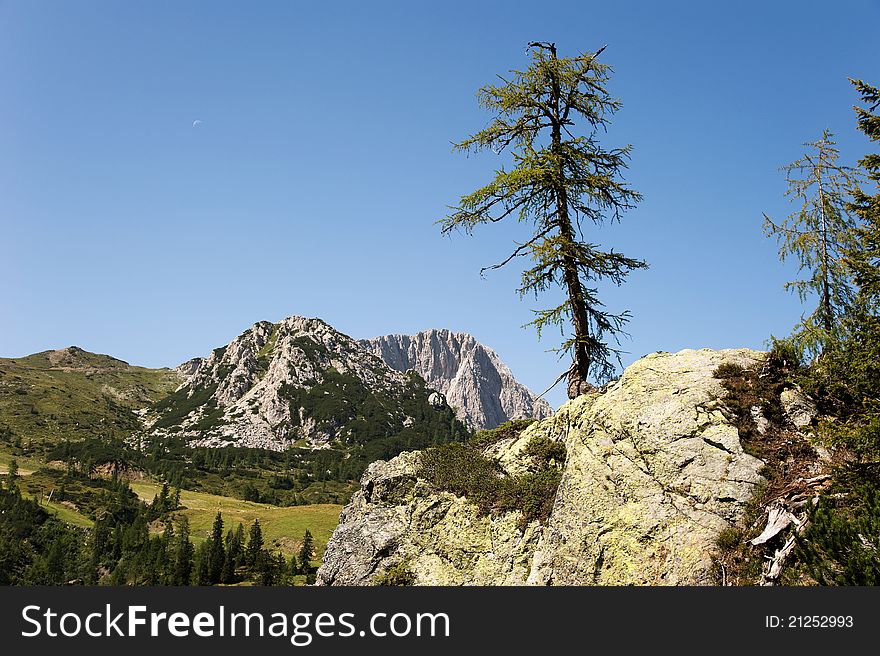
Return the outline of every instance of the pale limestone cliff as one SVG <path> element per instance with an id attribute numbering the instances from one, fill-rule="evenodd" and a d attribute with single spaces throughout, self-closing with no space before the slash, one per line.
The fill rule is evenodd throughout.
<path id="1" fill-rule="evenodd" d="M 414 335 L 388 335 L 368 340 L 361 340 L 360 344 L 397 371 L 414 370 L 422 376 L 430 387 L 442 392 L 461 420 L 473 430 L 493 428 L 510 419 L 525 418 L 543 418 L 552 415 L 552 410 L 545 400 L 539 399 L 526 387 L 517 381 L 509 369 L 494 351 L 465 333 L 458 333 L 443 329 L 423 331 Z"/>
<path id="2" fill-rule="evenodd" d="M 617 383 L 566 403 L 555 416 L 535 423 L 518 436 L 493 445 L 486 453 L 497 459 L 507 476 L 523 470 L 525 446 L 538 436 L 564 443 L 567 455 L 552 510 L 545 525 L 534 521 L 522 528 L 519 511 L 486 518 L 466 499 L 436 490 L 419 477 L 420 453 L 405 453 L 388 462 L 373 463 L 364 475 L 361 488 L 344 511 L 317 574 L 320 585 L 369 585 L 390 568 L 402 562 L 419 585 L 589 584 L 683 585 L 712 583 L 712 558 L 719 533 L 739 519 L 760 478 L 761 461 L 745 453 L 723 402 L 725 391 L 712 373 L 722 362 L 758 367 L 765 354 L 744 349 L 719 351 L 705 349 L 648 355 L 630 366 Z"/>

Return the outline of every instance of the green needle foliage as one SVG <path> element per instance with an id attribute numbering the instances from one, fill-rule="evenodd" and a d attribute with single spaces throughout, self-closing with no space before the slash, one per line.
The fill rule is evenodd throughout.
<path id="1" fill-rule="evenodd" d="M 597 135 L 607 127 L 611 115 L 622 105 L 605 88 L 612 69 L 596 60 L 603 49 L 571 58 L 558 58 L 555 44 L 531 43 L 531 65 L 524 71 L 512 71 L 511 80 L 501 78 L 503 84 L 484 86 L 478 93 L 479 104 L 496 115 L 490 125 L 455 146 L 456 150 L 470 152 L 489 149 L 498 154 L 507 150 L 514 160 L 512 169 L 501 168 L 490 183 L 461 198 L 454 212 L 440 221 L 444 235 L 458 229 L 470 235 L 479 224 L 497 223 L 511 216 L 534 227 L 534 234 L 503 261 L 485 269 L 497 269 L 520 257 L 529 257 L 533 265 L 522 273 L 519 295 L 538 294 L 560 286 L 565 292 L 565 301 L 553 308 L 537 310 L 532 322 L 539 334 L 549 325 L 558 326 L 565 335 L 564 326 L 571 324 L 574 330 L 557 351 L 571 354 L 574 362 L 569 370 L 569 396 L 577 396 L 590 375 L 601 381 L 613 375 L 620 352 L 605 341 L 611 336 L 618 343 L 629 313 L 611 314 L 598 298 L 597 282 L 607 280 L 620 286 L 632 269 L 647 268 L 646 263 L 600 247 L 585 240 L 584 227 L 619 220 L 622 212 L 633 207 L 642 197 L 620 180 L 632 147 L 607 150 L 601 146 Z"/>
<path id="2" fill-rule="evenodd" d="M 847 253 L 847 261 L 852 270 L 860 291 L 861 302 L 870 308 L 880 306 L 880 154 L 866 154 L 859 162 L 868 179 L 874 186 L 874 195 L 859 187 L 854 188 L 852 202 L 849 207 L 858 216 L 862 223 L 856 231 L 856 240 L 854 245 Z M 860 80 L 851 80 L 866 107 L 855 107 L 858 127 L 873 142 L 880 142 L 880 117 L 875 113 L 880 105 L 880 90 Z"/>
<path id="3" fill-rule="evenodd" d="M 792 343 L 803 353 L 813 356 L 818 355 L 827 343 L 841 316 L 847 312 L 853 302 L 854 289 L 843 255 L 852 240 L 855 221 L 847 208 L 847 201 L 857 177 L 854 171 L 837 163 L 839 153 L 831 132 L 825 129 L 819 141 L 803 144 L 810 150 L 803 156 L 780 170 L 785 171 L 788 187 L 786 194 L 799 208 L 778 225 L 764 213 L 764 230 L 766 235 L 777 237 L 781 261 L 793 257 L 797 260 L 801 271 L 808 271 L 808 278 L 786 283 L 785 288 L 796 292 L 802 301 L 818 296 L 818 307 L 808 316 L 804 316 L 792 335 Z"/>
<path id="4" fill-rule="evenodd" d="M 874 194 L 860 187 L 853 188 L 850 208 L 859 220 L 843 254 L 844 262 L 854 282 L 855 300 L 841 320 L 834 340 L 827 345 L 818 366 L 814 367 L 806 387 L 824 406 L 826 412 L 846 421 L 827 428 L 836 443 L 852 448 L 866 457 L 880 457 L 880 317 L 877 312 L 880 307 L 880 155 L 868 154 L 859 161 L 867 180 L 874 183 Z M 852 81 L 867 107 L 856 107 L 859 128 L 874 142 L 880 142 L 880 118 L 875 113 L 880 103 L 880 91 L 860 81 Z"/>
<path id="5" fill-rule="evenodd" d="M 816 398 L 822 412 L 834 416 L 835 420 L 819 424 L 819 436 L 845 453 L 844 464 L 835 470 L 832 493 L 824 497 L 811 515 L 809 527 L 799 542 L 797 551 L 800 561 L 811 578 L 821 584 L 844 585 L 877 585 L 880 581 L 880 443 L 880 297 L 880 154 L 868 154 L 858 161 L 873 189 L 857 187 L 852 190 L 852 200 L 847 208 L 856 215 L 858 222 L 843 254 L 856 291 L 853 304 L 841 318 L 839 327 L 822 352 L 822 356 L 803 379 L 804 390 Z M 852 80 L 865 106 L 856 108 L 858 128 L 875 144 L 880 142 L 880 117 L 876 113 L 880 103 L 880 90 L 861 81 Z"/>

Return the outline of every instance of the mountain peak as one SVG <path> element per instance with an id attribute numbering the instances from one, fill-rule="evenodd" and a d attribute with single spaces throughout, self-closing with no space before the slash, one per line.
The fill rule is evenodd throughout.
<path id="1" fill-rule="evenodd" d="M 196 445 L 257 447 L 282 450 L 294 445 L 320 448 L 397 435 L 423 416 L 430 423 L 434 415 L 455 418 L 445 403 L 431 402 L 423 381 L 392 369 L 351 338 L 339 332 L 321 319 L 292 316 L 275 323 L 259 321 L 226 345 L 215 349 L 207 357 L 193 359 L 177 367 L 185 382 L 175 393 L 156 406 L 159 414 L 152 426 L 153 432 L 174 432 Z"/>
<path id="2" fill-rule="evenodd" d="M 38 358 L 45 358 L 51 368 L 76 369 L 91 369 L 98 368 L 105 369 L 124 368 L 130 365 L 126 362 L 108 355 L 93 353 L 85 350 L 77 346 L 73 345 L 69 347 L 46 351 L 27 357 L 31 359 Z"/>
<path id="3" fill-rule="evenodd" d="M 509 369 L 493 350 L 477 341 L 472 335 L 443 328 L 434 328 L 411 335 L 394 334 L 360 341 L 361 346 L 379 357 L 389 366 L 398 371 L 414 370 L 425 379 L 428 386 L 444 394 L 460 419 L 473 429 L 493 428 L 510 419 L 530 417 L 541 419 L 552 415 L 552 410 L 547 402 L 538 398 L 526 387 L 517 381 Z"/>

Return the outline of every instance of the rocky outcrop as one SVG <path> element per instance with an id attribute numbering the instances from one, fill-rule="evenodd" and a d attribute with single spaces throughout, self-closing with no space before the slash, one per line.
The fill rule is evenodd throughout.
<path id="1" fill-rule="evenodd" d="M 490 446 L 484 452 L 498 461 L 505 475 L 515 475 L 527 466 L 526 446 L 538 437 L 564 443 L 567 455 L 548 521 L 522 524 L 520 511 L 486 516 L 464 498 L 434 488 L 419 476 L 420 453 L 405 453 L 388 462 L 373 463 L 363 477 L 362 487 L 346 508 L 327 548 L 317 581 L 326 585 L 369 585 L 390 568 L 402 563 L 420 585 L 494 585 L 517 584 L 550 585 L 608 584 L 667 585 L 711 584 L 712 560 L 718 534 L 738 521 L 760 478 L 761 461 L 745 453 L 724 403 L 725 391 L 712 373 L 724 362 L 751 368 L 760 365 L 765 354 L 744 349 L 716 351 L 706 349 L 647 355 L 629 367 L 617 382 L 566 403 L 553 417 L 534 423 L 521 433 Z"/>
<path id="2" fill-rule="evenodd" d="M 474 430 L 493 428 L 510 419 L 525 418 L 543 418 L 552 415 L 552 408 L 542 399 L 537 399 L 531 391 L 515 379 L 509 369 L 493 350 L 485 346 L 466 333 L 456 333 L 445 329 L 424 331 L 414 335 L 389 335 L 361 341 L 361 345 L 398 371 L 414 370 L 424 378 L 428 386 L 443 393 L 461 420 Z"/>
<path id="3" fill-rule="evenodd" d="M 341 515 L 339 525 L 327 547 L 317 579 L 319 585 L 371 585 L 377 577 L 398 563 L 404 563 L 422 585 L 514 585 L 524 583 L 529 573 L 531 560 L 541 534 L 539 525 L 534 521 L 521 532 L 516 512 L 497 517 L 480 516 L 467 500 L 448 493 L 437 493 L 417 477 L 419 452 L 406 452 L 387 462 L 379 461 L 371 464 L 363 476 L 361 488 Z"/>
<path id="4" fill-rule="evenodd" d="M 797 428 L 802 428 L 811 425 L 817 414 L 817 409 L 815 403 L 805 395 L 799 387 L 785 389 L 780 395 L 780 400 L 786 419 Z"/>

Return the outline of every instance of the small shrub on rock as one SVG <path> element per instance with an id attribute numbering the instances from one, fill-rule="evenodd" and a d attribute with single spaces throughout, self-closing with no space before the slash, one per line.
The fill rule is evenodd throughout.
<path id="1" fill-rule="evenodd" d="M 396 563 L 390 568 L 383 573 L 375 577 L 374 581 L 376 586 L 400 587 L 413 586 L 416 582 L 416 576 L 410 569 L 408 561 L 403 560 Z"/>
<path id="2" fill-rule="evenodd" d="M 524 454 L 531 459 L 537 470 L 509 477 L 497 461 L 485 455 L 486 441 L 479 436 L 468 443 L 450 443 L 428 449 L 422 453 L 419 473 L 435 490 L 448 492 L 467 499 L 478 507 L 480 514 L 504 513 L 518 511 L 522 513 L 519 525 L 522 530 L 533 520 L 545 522 L 549 517 L 561 478 L 560 467 L 565 460 L 566 452 L 563 443 L 540 437 L 533 438 L 526 447 Z M 503 439 L 519 435 L 507 426 Z M 520 432 L 532 421 L 520 423 Z"/>

